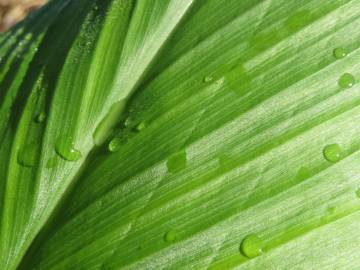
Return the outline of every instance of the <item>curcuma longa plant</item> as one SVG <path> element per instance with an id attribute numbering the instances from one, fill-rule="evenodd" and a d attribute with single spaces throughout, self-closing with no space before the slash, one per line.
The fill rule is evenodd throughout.
<path id="1" fill-rule="evenodd" d="M 360 89 L 357 83 L 360 77 L 360 2 L 356 0 L 298 0 L 55 0 L 0 37 L 0 270 L 179 269 L 258 269 L 262 270 L 315 269 L 359 269 L 360 221 Z"/>

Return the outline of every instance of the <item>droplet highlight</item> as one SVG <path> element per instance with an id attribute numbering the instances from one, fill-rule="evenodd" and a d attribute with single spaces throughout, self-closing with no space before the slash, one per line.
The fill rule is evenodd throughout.
<path id="1" fill-rule="evenodd" d="M 323 155 L 326 160 L 334 163 L 340 160 L 341 160 L 343 153 L 342 155 L 342 150 L 338 144 L 332 144 L 325 146 L 323 150 Z"/>
<path id="2" fill-rule="evenodd" d="M 253 258 L 258 256 L 262 254 L 262 245 L 263 245 L 262 241 L 257 235 L 253 234 L 246 236 L 243 240 L 240 246 L 240 252 L 245 256 L 249 258 Z"/>
<path id="3" fill-rule="evenodd" d="M 351 88 L 356 82 L 355 78 L 352 74 L 348 73 L 344 73 L 346 74 L 341 75 L 338 82 L 339 86 L 343 88 Z"/>
<path id="4" fill-rule="evenodd" d="M 168 170 L 170 173 L 174 173 L 180 171 L 186 167 L 187 161 L 186 152 L 184 151 L 173 154 L 169 159 L 168 158 L 167 165 Z"/>
<path id="5" fill-rule="evenodd" d="M 71 139 L 65 139 L 61 138 L 63 139 L 59 139 L 56 144 L 55 149 L 58 155 L 62 157 L 64 159 L 68 161 L 75 161 L 81 158 L 82 156 L 80 151 L 74 148 L 74 144 Z"/>
<path id="6" fill-rule="evenodd" d="M 337 59 L 341 59 L 347 56 L 347 52 L 344 48 L 338 47 L 340 48 L 335 48 L 333 51 L 333 56 Z"/>
<path id="7" fill-rule="evenodd" d="M 164 236 L 164 238 L 165 242 L 171 243 L 176 241 L 177 239 L 177 233 L 174 229 L 170 229 L 172 230 L 167 231 Z"/>

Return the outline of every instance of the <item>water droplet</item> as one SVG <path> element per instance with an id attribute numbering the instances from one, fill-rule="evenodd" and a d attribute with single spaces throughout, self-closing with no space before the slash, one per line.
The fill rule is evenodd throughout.
<path id="1" fill-rule="evenodd" d="M 337 59 L 341 59 L 347 56 L 347 53 L 345 49 L 340 47 L 339 48 L 335 48 L 333 52 L 334 57 Z"/>
<path id="2" fill-rule="evenodd" d="M 355 192 L 357 197 L 360 199 L 360 188 L 358 188 L 356 192 Z"/>
<path id="3" fill-rule="evenodd" d="M 289 17 L 285 22 L 285 26 L 289 29 L 293 31 L 296 31 L 304 27 L 316 19 L 316 16 L 313 14 L 308 10 L 303 10 L 295 13 L 290 16 Z"/>
<path id="4" fill-rule="evenodd" d="M 36 146 L 36 144 L 30 144 L 26 145 L 19 150 L 17 157 L 18 163 L 26 167 L 30 167 L 34 166 L 38 158 L 38 150 Z"/>
<path id="5" fill-rule="evenodd" d="M 169 231 L 165 233 L 164 238 L 165 241 L 169 243 L 175 242 L 177 239 L 177 233 L 174 229 L 170 229 Z"/>
<path id="6" fill-rule="evenodd" d="M 117 152 L 120 148 L 120 146 L 122 142 L 121 138 L 115 137 L 117 138 L 113 138 L 109 143 L 108 148 L 110 152 Z"/>
<path id="7" fill-rule="evenodd" d="M 50 169 L 55 167 L 57 164 L 58 160 L 56 156 L 55 156 L 51 158 L 47 161 L 46 168 Z"/>
<path id="8" fill-rule="evenodd" d="M 342 151 L 339 145 L 337 144 L 332 144 L 325 146 L 325 148 L 323 150 L 323 154 L 326 160 L 330 162 L 336 162 L 340 160 L 341 160 L 342 156 Z"/>
<path id="9" fill-rule="evenodd" d="M 143 130 L 146 126 L 145 122 L 141 122 L 136 126 L 136 130 L 139 131 Z"/>
<path id="10" fill-rule="evenodd" d="M 131 116 L 127 117 L 124 123 L 124 126 L 127 127 L 131 127 L 131 126 L 133 123 L 133 121 L 131 117 L 129 117 Z"/>
<path id="11" fill-rule="evenodd" d="M 253 258 L 258 256 L 262 254 L 262 242 L 260 238 L 256 235 L 254 234 L 250 234 L 244 238 L 240 246 L 240 250 L 243 255 L 249 258 Z"/>
<path id="12" fill-rule="evenodd" d="M 353 75 L 349 73 L 344 73 L 339 79 L 338 83 L 340 87 L 345 88 L 350 88 L 354 85 L 356 81 Z"/>
<path id="13" fill-rule="evenodd" d="M 185 168 L 186 166 L 187 161 L 186 152 L 184 151 L 173 154 L 169 159 L 168 158 L 167 165 L 168 171 L 171 173 L 177 172 Z"/>
<path id="14" fill-rule="evenodd" d="M 45 112 L 42 112 L 40 113 L 36 116 L 35 121 L 39 123 L 43 123 L 45 121 L 46 117 L 46 116 Z"/>
<path id="15" fill-rule="evenodd" d="M 212 81 L 213 81 L 214 78 L 211 76 L 206 76 L 203 78 L 203 82 L 206 83 L 208 83 Z"/>
<path id="16" fill-rule="evenodd" d="M 306 179 L 310 177 L 312 173 L 311 174 L 311 170 L 307 167 L 301 167 L 298 171 L 296 177 L 297 180 L 301 181 Z"/>
<path id="17" fill-rule="evenodd" d="M 82 156 L 80 151 L 74 148 L 74 145 L 71 139 L 72 138 L 68 139 L 61 138 L 61 139 L 57 141 L 55 148 L 56 152 L 63 158 L 66 160 L 71 161 L 75 161 L 81 158 L 81 156 Z"/>
<path id="18" fill-rule="evenodd" d="M 249 74 L 245 68 L 240 64 L 238 64 L 229 71 L 225 76 L 225 82 L 228 86 L 231 89 L 236 93 L 240 95 L 242 95 L 247 92 L 251 89 L 251 78 Z"/>

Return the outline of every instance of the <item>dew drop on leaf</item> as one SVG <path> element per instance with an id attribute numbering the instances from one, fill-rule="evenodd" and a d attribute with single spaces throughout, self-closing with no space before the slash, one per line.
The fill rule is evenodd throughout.
<path id="1" fill-rule="evenodd" d="M 45 112 L 42 112 L 40 113 L 36 116 L 35 121 L 39 123 L 43 123 L 45 121 L 46 117 L 46 116 Z"/>
<path id="2" fill-rule="evenodd" d="M 341 59 L 347 56 L 347 53 L 345 49 L 340 47 L 339 48 L 335 48 L 333 52 L 334 57 L 337 59 Z"/>
<path id="3" fill-rule="evenodd" d="M 167 167 L 169 172 L 172 173 L 177 172 L 185 168 L 186 166 L 187 161 L 186 152 L 184 151 L 173 154 L 167 161 Z"/>
<path id="4" fill-rule="evenodd" d="M 55 156 L 51 158 L 47 161 L 46 166 L 46 168 L 50 169 L 55 167 L 56 166 L 58 161 L 56 157 Z"/>
<path id="5" fill-rule="evenodd" d="M 173 229 L 171 229 L 165 233 L 164 238 L 165 242 L 171 243 L 176 241 L 177 239 L 177 232 Z"/>
<path id="6" fill-rule="evenodd" d="M 81 158 L 81 156 L 82 156 L 80 151 L 74 148 L 74 145 L 71 139 L 62 138 L 58 140 L 56 144 L 55 149 L 58 155 L 59 155 L 64 159 L 70 161 L 75 161 Z"/>
<path id="7" fill-rule="evenodd" d="M 342 156 L 342 150 L 338 144 L 330 144 L 326 146 L 325 146 L 323 150 L 323 154 L 325 159 L 330 162 L 336 162 L 340 160 L 341 160 Z"/>
<path id="8" fill-rule="evenodd" d="M 354 85 L 356 81 L 353 75 L 349 73 L 345 73 L 340 77 L 338 82 L 340 87 L 345 88 L 350 88 Z"/>
<path id="9" fill-rule="evenodd" d="M 146 126 L 145 122 L 140 122 L 136 127 L 136 131 L 140 131 L 144 129 Z"/>
<path id="10" fill-rule="evenodd" d="M 250 234 L 244 238 L 240 246 L 240 250 L 243 255 L 249 258 L 253 258 L 258 256 L 261 255 L 262 251 L 262 242 L 260 238 L 256 235 L 254 234 Z"/>
<path id="11" fill-rule="evenodd" d="M 301 167 L 298 171 L 296 177 L 297 180 L 301 181 L 306 179 L 310 177 L 311 175 L 311 170 L 307 167 Z"/>
<path id="12" fill-rule="evenodd" d="M 119 150 L 122 140 L 120 138 L 116 137 L 112 139 L 109 143 L 108 148 L 110 152 L 117 152 Z"/>
<path id="13" fill-rule="evenodd" d="M 203 82 L 206 83 L 208 83 L 212 81 L 213 81 L 213 77 L 211 76 L 206 76 L 203 78 Z"/>
<path id="14" fill-rule="evenodd" d="M 127 127 L 131 127 L 132 123 L 133 123 L 133 119 L 129 116 L 130 117 L 127 117 L 124 123 L 124 126 Z"/>
<path id="15" fill-rule="evenodd" d="M 19 164 L 26 167 L 30 167 L 34 166 L 37 160 L 38 154 L 37 148 L 35 144 L 28 144 L 21 148 L 18 153 L 17 158 Z"/>
<path id="16" fill-rule="evenodd" d="M 316 19 L 315 15 L 313 14 L 308 10 L 301 10 L 291 15 L 285 22 L 285 26 L 289 29 L 296 31 L 302 28 L 310 23 Z"/>

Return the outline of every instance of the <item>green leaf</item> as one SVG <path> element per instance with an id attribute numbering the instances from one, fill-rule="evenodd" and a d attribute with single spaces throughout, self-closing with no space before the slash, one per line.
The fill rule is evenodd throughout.
<path id="1" fill-rule="evenodd" d="M 356 269 L 360 262 L 359 252 L 360 198 L 359 136 L 360 96 L 359 88 L 360 6 L 358 1 L 343 0 L 339 1 L 201 0 L 136 1 L 132 0 L 54 0 L 0 38 L 0 269 L 295 269 Z"/>

